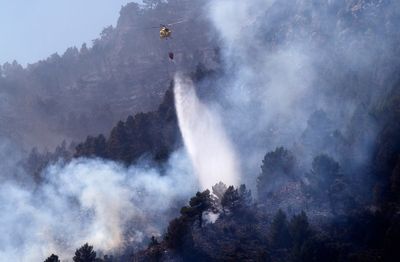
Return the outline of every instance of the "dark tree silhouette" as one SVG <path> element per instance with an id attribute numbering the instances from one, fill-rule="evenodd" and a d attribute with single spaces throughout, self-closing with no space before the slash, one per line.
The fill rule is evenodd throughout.
<path id="1" fill-rule="evenodd" d="M 76 250 L 75 255 L 73 258 L 73 261 L 76 262 L 95 262 L 96 260 L 96 253 L 93 249 L 93 246 L 88 245 L 88 243 L 87 243 L 80 248 Z"/>
<path id="2" fill-rule="evenodd" d="M 115 127 L 111 131 L 110 135 L 107 139 L 101 135 L 97 137 L 87 137 L 86 141 L 77 145 L 75 157 L 99 157 L 106 158 L 122 162 L 128 165 L 133 163 L 144 155 L 153 157 L 154 161 L 161 162 L 166 161 L 171 153 L 181 143 L 174 105 L 174 98 L 171 85 L 165 94 L 164 99 L 156 111 L 145 113 L 139 113 L 134 116 L 129 116 L 125 122 L 119 121 Z"/>
<path id="3" fill-rule="evenodd" d="M 88 157 L 92 157 L 96 156 L 97 157 L 106 158 L 107 156 L 107 149 L 106 140 L 104 136 L 100 135 L 96 137 L 88 136 L 85 142 L 77 146 L 76 149 L 75 157 L 85 156 Z"/>
<path id="4" fill-rule="evenodd" d="M 151 247 L 159 245 L 159 243 L 156 237 L 154 236 L 152 236 L 150 240 L 149 247 Z"/>
<path id="5" fill-rule="evenodd" d="M 125 123 L 121 121 L 119 121 L 116 127 L 115 126 L 111 132 L 108 142 L 108 146 L 107 144 L 109 154 L 115 157 L 116 159 L 121 160 L 127 162 L 129 161 L 128 146 L 128 136 L 127 131 L 125 127 Z"/>
<path id="6" fill-rule="evenodd" d="M 337 162 L 332 158 L 325 154 L 322 154 L 315 157 L 312 163 L 312 173 L 313 173 L 319 176 L 319 177 L 324 176 L 331 179 L 337 177 L 335 176 L 339 173 L 340 167 L 339 163 Z"/>
<path id="7" fill-rule="evenodd" d="M 352 206 L 353 202 L 350 198 L 349 194 L 347 191 L 347 184 L 344 175 L 340 173 L 340 164 L 326 154 L 322 154 L 315 157 L 312 163 L 312 170 L 308 174 L 309 184 L 307 190 L 309 194 L 308 196 L 319 202 L 329 201 L 331 212 L 335 214 L 340 210 L 344 211 Z"/>
<path id="8" fill-rule="evenodd" d="M 261 173 L 257 179 L 257 186 L 258 196 L 259 200 L 267 198 L 268 190 L 268 186 L 275 183 L 279 179 L 292 177 L 295 169 L 296 163 L 295 157 L 291 152 L 286 149 L 282 147 L 278 147 L 273 151 L 266 154 L 262 162 L 261 169 Z"/>
<path id="9" fill-rule="evenodd" d="M 212 208 L 214 206 L 214 202 L 212 198 L 209 190 L 206 190 L 202 192 L 197 192 L 195 197 L 192 197 L 189 202 L 189 206 L 186 206 L 181 209 L 181 214 L 185 217 L 187 217 L 191 219 L 198 219 L 200 228 L 202 225 L 202 216 L 203 212 L 208 210 Z"/>
<path id="10" fill-rule="evenodd" d="M 274 217 L 271 225 L 270 234 L 269 238 L 271 247 L 277 249 L 285 248 L 289 248 L 291 245 L 291 239 L 289 231 L 287 218 L 285 213 L 281 210 L 279 210 Z"/>
<path id="11" fill-rule="evenodd" d="M 308 218 L 305 212 L 301 212 L 301 213 L 292 217 L 289 224 L 289 230 L 292 242 L 292 247 L 290 256 L 292 261 L 308 261 L 303 259 L 304 253 L 305 248 L 313 236 L 313 234 L 308 221 Z M 306 252 L 309 253 L 309 250 Z"/>
<path id="12" fill-rule="evenodd" d="M 246 185 L 241 185 L 240 187 L 236 189 L 232 186 L 229 186 L 222 198 L 221 202 L 224 212 L 229 211 L 233 213 L 236 213 L 242 211 L 246 208 L 250 206 L 252 202 L 251 191 L 246 189 Z"/>
<path id="13" fill-rule="evenodd" d="M 199 227 L 202 227 L 202 218 L 203 212 L 214 208 L 215 202 L 211 195 L 209 189 L 202 192 L 197 192 L 195 196 L 190 199 L 188 206 L 181 207 L 181 217 L 174 219 L 170 222 L 164 239 L 168 247 L 174 249 L 178 249 L 184 246 L 189 247 L 191 246 L 191 236 L 189 236 L 191 231 L 191 226 L 195 221 L 199 221 Z"/>
<path id="14" fill-rule="evenodd" d="M 335 181 L 339 176 L 339 172 L 340 168 L 339 164 L 332 158 L 324 154 L 322 154 L 315 157 L 312 163 L 312 168 L 308 175 L 313 192 L 313 193 L 318 194 L 326 195 L 330 187 Z"/>
<path id="15" fill-rule="evenodd" d="M 168 248 L 175 249 L 182 247 L 185 236 L 188 230 L 189 230 L 187 220 L 186 220 L 182 217 L 178 218 L 176 218 L 172 220 L 169 224 L 166 235 L 165 235 L 164 239 Z"/>
<path id="16" fill-rule="evenodd" d="M 301 246 L 312 234 L 311 230 L 309 225 L 308 218 L 305 212 L 304 211 L 299 214 L 292 217 L 289 224 L 289 230 L 293 243 L 294 246 L 301 247 Z"/>
<path id="17" fill-rule="evenodd" d="M 52 254 L 51 256 L 47 258 L 44 262 L 60 262 L 59 257 L 56 255 Z"/>

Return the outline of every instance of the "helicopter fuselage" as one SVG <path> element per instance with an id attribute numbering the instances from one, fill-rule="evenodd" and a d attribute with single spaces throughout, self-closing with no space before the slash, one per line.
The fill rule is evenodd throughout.
<path id="1" fill-rule="evenodd" d="M 168 39 L 166 38 L 171 37 L 172 31 L 168 28 L 166 26 L 162 26 L 160 29 L 160 38 L 163 39 Z"/>

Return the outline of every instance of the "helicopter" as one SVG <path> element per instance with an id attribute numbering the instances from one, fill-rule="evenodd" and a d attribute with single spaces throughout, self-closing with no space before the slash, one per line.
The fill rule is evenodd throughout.
<path id="1" fill-rule="evenodd" d="M 173 38 L 170 36 L 172 35 L 172 31 L 170 28 L 170 26 L 185 22 L 187 22 L 184 20 L 179 21 L 174 23 L 171 23 L 166 25 L 164 24 L 160 24 L 159 28 L 160 32 L 159 30 L 160 39 L 163 39 L 168 40 L 169 38 Z M 170 51 L 168 54 L 169 59 L 172 61 L 174 60 L 174 53 Z M 169 44 L 168 45 L 169 47 Z"/>
<path id="2" fill-rule="evenodd" d="M 171 37 L 172 31 L 171 29 L 164 25 L 160 25 L 160 39 L 169 39 L 167 38 Z"/>
<path id="3" fill-rule="evenodd" d="M 185 22 L 185 20 L 182 20 L 177 22 L 168 24 L 160 24 L 159 29 L 160 27 L 160 32 L 159 30 L 160 35 L 160 39 L 166 39 L 171 38 L 172 32 L 171 28 L 169 28 L 173 25 L 179 24 Z"/>

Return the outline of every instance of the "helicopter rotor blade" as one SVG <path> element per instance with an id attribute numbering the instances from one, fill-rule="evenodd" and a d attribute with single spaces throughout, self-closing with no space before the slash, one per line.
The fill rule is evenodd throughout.
<path id="1" fill-rule="evenodd" d="M 177 22 L 166 24 L 169 26 L 178 24 L 188 21 L 186 20 L 182 20 Z"/>

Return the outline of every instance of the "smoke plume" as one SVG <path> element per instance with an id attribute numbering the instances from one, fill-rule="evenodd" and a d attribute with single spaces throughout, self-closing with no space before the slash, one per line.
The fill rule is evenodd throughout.
<path id="1" fill-rule="evenodd" d="M 224 130 L 222 123 L 216 111 L 199 100 L 196 94 L 192 81 L 189 79 L 177 74 L 175 78 L 175 101 L 179 125 L 185 145 L 193 165 L 195 173 L 197 174 L 200 184 L 203 189 L 209 189 L 218 182 L 221 181 L 229 185 L 237 185 L 239 182 L 240 169 L 238 160 L 233 147 L 227 135 Z"/>
<path id="2" fill-rule="evenodd" d="M 259 0 L 247 1 L 219 0 L 210 2 L 206 9 L 212 24 L 218 33 L 222 56 L 223 74 L 212 84 L 214 100 L 222 105 L 218 110 L 197 97 L 196 90 L 191 80 L 177 74 L 174 89 L 177 115 L 186 150 L 177 152 L 171 157 L 163 172 L 145 164 L 129 167 L 97 159 L 76 159 L 67 164 L 60 163 L 48 167 L 42 175 L 45 182 L 37 187 L 18 182 L 24 175 L 22 169 L 17 169 L 19 158 L 11 156 L 9 144 L 0 143 L 1 168 L 2 172 L 0 190 L 0 258 L 5 261 L 41 261 L 52 252 L 69 259 L 78 246 L 88 242 L 101 252 L 113 252 L 126 246 L 141 245 L 149 236 L 161 234 L 170 219 L 178 214 L 171 211 L 181 201 L 186 200 L 200 187 L 205 190 L 220 181 L 228 185 L 237 185 L 242 181 L 252 189 L 260 171 L 259 167 L 265 153 L 281 145 L 294 151 L 302 163 L 300 175 L 310 170 L 310 162 L 315 155 L 325 153 L 337 158 L 343 157 L 353 165 L 368 161 L 375 130 L 369 112 L 381 95 L 387 92 L 389 69 L 394 60 L 391 49 L 392 38 L 397 37 L 397 21 L 385 14 L 390 9 L 396 15 L 400 7 L 395 1 L 310 1 Z M 351 146 L 355 152 L 329 147 L 337 136 Z M 321 127 L 310 120 L 316 111 L 330 124 Z M 21 100 L 19 104 L 31 104 Z M 126 95 L 124 88 L 119 91 Z"/>
<path id="3" fill-rule="evenodd" d="M 311 161 L 317 154 L 326 153 L 342 161 L 343 157 L 349 158 L 350 152 L 340 152 L 325 145 L 332 144 L 333 133 L 349 137 L 357 137 L 358 141 L 351 145 L 356 155 L 361 155 L 364 163 L 372 154 L 371 142 L 377 130 L 373 119 L 366 113 L 386 91 L 383 84 L 389 75 L 382 61 L 390 61 L 394 50 L 389 48 L 395 37 L 389 30 L 389 25 L 394 24 L 386 14 L 390 10 L 398 10 L 398 5 L 391 2 L 384 4 L 380 1 L 330 1 L 326 2 L 262 0 L 240 2 L 228 0 L 220 1 L 210 1 L 206 10 L 212 25 L 219 34 L 224 73 L 214 85 L 215 90 L 220 90 L 217 98 L 212 98 L 223 104 L 224 110 L 220 111 L 222 120 L 240 153 L 244 182 L 254 188 L 255 177 L 260 173 L 259 165 L 265 153 L 279 146 L 284 146 L 294 151 L 298 150 L 298 156 L 303 166 L 309 169 Z M 329 120 L 329 131 L 309 126 L 311 115 L 319 110 L 323 111 Z M 367 136 L 355 132 L 362 125 L 371 133 Z M 313 131 L 312 135 L 303 135 L 307 129 Z M 386 23 L 387 27 L 380 26 Z"/>
<path id="4" fill-rule="evenodd" d="M 41 261 L 52 253 L 58 254 L 63 259 L 72 257 L 76 248 L 87 242 L 94 246 L 96 250 L 105 253 L 111 254 L 127 247 L 142 247 L 152 235 L 158 236 L 162 234 L 169 220 L 177 214 L 177 209 L 173 209 L 178 202 L 186 200 L 197 188 L 196 182 L 191 175 L 190 165 L 184 153 L 178 152 L 171 157 L 163 175 L 156 169 L 143 164 L 127 168 L 113 162 L 106 162 L 99 159 L 77 159 L 65 165 L 61 163 L 49 167 L 42 175 L 46 181 L 35 189 L 19 185 L 13 180 L 5 181 L 0 187 L 0 201 L 2 208 L 0 215 L 1 232 L 0 237 L 0 258 L 5 261 Z"/>

